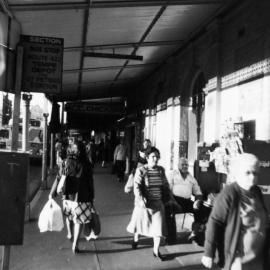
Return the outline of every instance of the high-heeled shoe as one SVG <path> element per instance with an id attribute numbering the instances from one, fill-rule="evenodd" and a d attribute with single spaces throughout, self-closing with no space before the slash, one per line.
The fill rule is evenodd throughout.
<path id="1" fill-rule="evenodd" d="M 157 255 L 153 250 L 153 254 L 154 258 L 158 259 L 162 261 L 163 261 L 163 257 L 159 251 L 158 251 Z"/>
<path id="2" fill-rule="evenodd" d="M 72 246 L 72 252 L 75 254 L 79 253 L 80 251 L 78 247 L 76 246 Z"/>
<path id="3" fill-rule="evenodd" d="M 133 241 L 132 244 L 132 249 L 137 249 L 138 243 L 138 241 Z"/>
<path id="4" fill-rule="evenodd" d="M 66 238 L 71 241 L 72 241 L 73 237 L 72 235 L 67 235 Z"/>

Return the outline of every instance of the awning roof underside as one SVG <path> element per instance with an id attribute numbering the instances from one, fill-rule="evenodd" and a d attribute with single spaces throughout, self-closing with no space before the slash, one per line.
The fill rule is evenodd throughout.
<path id="1" fill-rule="evenodd" d="M 63 92 L 56 98 L 61 101 L 109 97 L 128 96 L 130 91 L 134 91 L 137 85 L 153 72 L 171 55 L 177 50 L 181 49 L 191 37 L 218 14 L 230 0 L 173 0 L 169 1 L 157 0 L 129 0 L 125 1 L 119 0 L 88 0 L 84 1 L 78 0 L 8 0 L 9 9 L 22 26 L 22 34 L 28 35 L 64 38 L 63 85 Z M 85 56 L 85 52 L 94 52 L 114 54 L 135 55 L 143 56 L 143 61 L 133 60 L 102 58 L 97 58 Z"/>

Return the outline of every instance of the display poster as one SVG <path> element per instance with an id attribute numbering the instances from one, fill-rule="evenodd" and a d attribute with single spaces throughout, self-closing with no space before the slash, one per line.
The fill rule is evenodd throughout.
<path id="1" fill-rule="evenodd" d="M 21 35 L 20 44 L 23 48 L 23 63 L 22 86 L 22 91 L 31 92 L 38 92 L 48 94 L 57 94 L 61 93 L 62 87 L 62 76 L 63 56 L 63 52 L 64 40 L 61 38 L 41 37 L 37 36 L 31 36 Z"/>

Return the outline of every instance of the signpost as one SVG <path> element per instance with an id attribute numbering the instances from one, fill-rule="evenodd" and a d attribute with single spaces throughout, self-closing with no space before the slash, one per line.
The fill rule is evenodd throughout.
<path id="1" fill-rule="evenodd" d="M 24 49 L 23 74 L 22 87 L 23 91 L 30 92 L 39 92 L 47 94 L 60 94 L 62 87 L 62 77 L 63 55 L 63 50 L 64 40 L 60 38 L 43 37 L 35 36 L 31 36 L 21 35 L 20 42 Z"/>

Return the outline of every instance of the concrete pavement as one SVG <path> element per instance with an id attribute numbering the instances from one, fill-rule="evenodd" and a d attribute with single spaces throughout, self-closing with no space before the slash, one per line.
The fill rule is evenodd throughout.
<path id="1" fill-rule="evenodd" d="M 192 244 L 188 244 L 182 239 L 185 239 L 185 232 L 181 233 L 182 238 L 178 244 L 173 246 L 162 246 L 161 253 L 167 254 L 167 260 L 162 262 L 154 258 L 152 254 L 152 239 L 142 238 L 137 250 L 131 250 L 132 236 L 126 230 L 133 207 L 133 195 L 128 195 L 123 192 L 124 183 L 118 183 L 115 176 L 110 174 L 110 168 L 105 168 L 97 167 L 94 174 L 96 194 L 96 207 L 100 212 L 102 231 L 100 236 L 97 240 L 88 242 L 81 235 L 80 244 L 81 253 L 74 255 L 71 250 L 71 243 L 66 237 L 66 231 L 40 233 L 37 224 L 38 217 L 41 210 L 47 199 L 49 191 L 40 190 L 35 197 L 31 204 L 31 221 L 25 224 L 24 233 L 24 244 L 21 246 L 12 246 L 11 250 L 10 267 L 11 270 L 58 270 L 65 269 L 69 270 L 73 269 L 80 270 L 88 269 L 95 270 L 122 270 L 126 269 L 135 270 L 166 269 L 170 270 L 177 269 L 205 269 L 200 263 L 200 259 L 202 254 L 202 248 Z"/>

